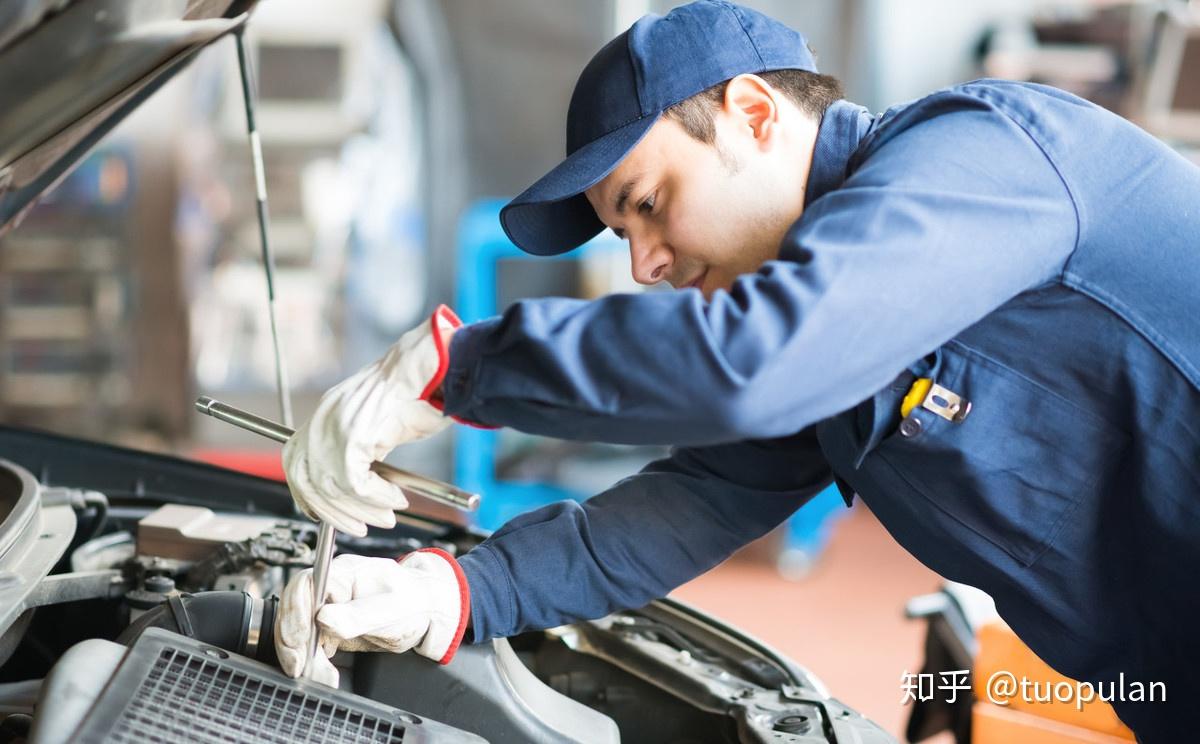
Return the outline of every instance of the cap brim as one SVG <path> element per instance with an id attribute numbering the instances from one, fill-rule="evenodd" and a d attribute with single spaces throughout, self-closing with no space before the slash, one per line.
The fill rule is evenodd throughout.
<path id="1" fill-rule="evenodd" d="M 640 141 L 659 118 L 655 115 L 640 118 L 601 137 L 576 151 L 501 210 L 500 219 L 503 230 L 513 243 L 530 254 L 544 256 L 557 255 L 572 250 L 598 234 L 605 228 L 583 193 L 607 176 Z"/>

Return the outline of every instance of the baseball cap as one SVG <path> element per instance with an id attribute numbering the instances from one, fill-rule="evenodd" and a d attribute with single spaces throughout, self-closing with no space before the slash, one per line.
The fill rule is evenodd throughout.
<path id="1" fill-rule="evenodd" d="M 663 15 L 647 14 L 597 52 L 578 78 L 567 112 L 566 159 L 500 210 L 501 225 L 512 242 L 528 253 L 546 256 L 564 253 L 586 242 L 605 228 L 582 193 L 606 177 L 641 140 L 666 109 L 736 75 L 782 69 L 817 70 L 814 59 L 802 35 L 766 15 L 732 3 L 715 0 L 697 0 Z"/>

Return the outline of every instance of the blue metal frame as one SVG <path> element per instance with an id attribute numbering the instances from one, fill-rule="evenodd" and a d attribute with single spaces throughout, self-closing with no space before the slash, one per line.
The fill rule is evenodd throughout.
<path id="1" fill-rule="evenodd" d="M 455 309 L 460 318 L 468 323 L 495 315 L 498 311 L 498 267 L 501 260 L 575 261 L 587 254 L 602 251 L 625 251 L 625 244 L 607 231 L 583 246 L 565 255 L 547 258 L 531 256 L 522 251 L 509 240 L 500 227 L 499 211 L 505 202 L 501 200 L 483 200 L 471 206 L 460 221 L 457 250 L 457 280 Z M 454 482 L 462 488 L 486 495 L 476 516 L 479 526 L 489 530 L 495 529 L 519 514 L 546 504 L 566 499 L 581 500 L 593 494 L 574 491 L 554 484 L 504 481 L 496 479 L 495 468 L 499 435 L 497 431 L 456 426 Z"/>

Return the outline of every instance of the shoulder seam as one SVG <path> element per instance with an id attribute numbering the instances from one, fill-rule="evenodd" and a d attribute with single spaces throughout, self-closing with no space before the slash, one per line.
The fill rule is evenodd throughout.
<path id="1" fill-rule="evenodd" d="M 1018 127 L 1043 156 L 1058 177 L 1068 195 L 1075 216 L 1076 228 L 1076 234 L 1074 243 L 1070 252 L 1064 260 L 1059 275 L 1060 281 L 1065 275 L 1067 266 L 1073 257 L 1079 246 L 1083 231 L 1082 218 L 1077 200 L 1070 185 L 1055 161 L 1023 122 L 999 106 L 995 102 L 984 96 L 980 96 L 969 90 L 974 82 L 961 85 L 957 88 L 966 94 L 988 103 L 991 108 Z"/>
<path id="2" fill-rule="evenodd" d="M 916 105 L 929 98 L 944 95 L 958 95 L 977 101 L 1016 126 L 1037 149 L 1054 172 L 1066 192 L 1074 214 L 1076 226 L 1076 235 L 1070 252 L 1063 260 L 1057 278 L 1061 280 L 1082 239 L 1083 220 L 1080 208 L 1072 188 L 1054 160 L 1041 144 L 1030 132 L 1024 123 L 999 106 L 996 102 L 972 89 L 976 83 L 972 81 L 937 91 L 909 105 Z M 871 147 L 876 139 L 887 126 L 876 127 L 863 138 L 855 152 L 851 155 L 850 163 L 861 157 L 861 153 Z"/>

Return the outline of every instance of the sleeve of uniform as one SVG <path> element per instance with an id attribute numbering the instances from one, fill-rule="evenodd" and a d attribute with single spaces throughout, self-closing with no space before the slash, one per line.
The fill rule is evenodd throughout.
<path id="1" fill-rule="evenodd" d="M 929 353 L 1019 293 L 1058 278 L 1077 240 L 1077 218 L 1073 199 L 1050 159 L 1018 123 L 980 99 L 961 94 L 886 126 L 859 150 L 867 156 L 842 186 L 813 201 L 785 239 L 779 258 L 704 302 L 698 291 L 613 296 L 590 302 L 548 298 L 517 303 L 501 317 L 463 328 L 453 338 L 446 387 L 447 411 L 468 420 L 562 438 L 697 445 L 779 436 L 838 413 L 875 393 L 911 362 Z"/>
<path id="2" fill-rule="evenodd" d="M 681 448 L 582 504 L 563 501 L 516 517 L 459 559 L 470 588 L 473 642 L 478 642 L 642 606 L 718 564 L 742 546 L 774 528 L 831 480 L 830 472 L 810 429 L 791 437 L 702 448 Z"/>

